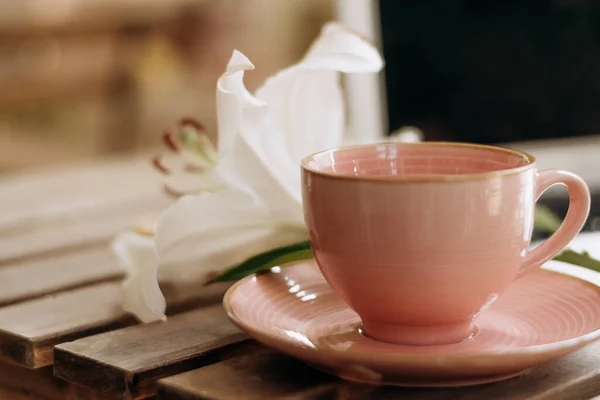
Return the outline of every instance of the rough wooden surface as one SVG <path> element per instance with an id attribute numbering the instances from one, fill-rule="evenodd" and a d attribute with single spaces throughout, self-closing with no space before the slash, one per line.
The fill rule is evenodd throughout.
<path id="1" fill-rule="evenodd" d="M 74 252 L 89 246 L 97 246 L 108 243 L 118 231 L 132 227 L 139 218 L 158 213 L 174 201 L 161 192 L 161 177 L 149 166 L 148 155 L 137 159 L 125 161 L 120 160 L 103 162 L 97 164 L 55 168 L 36 173 L 25 173 L 0 180 L 0 267 L 36 257 L 45 257 L 49 254 Z"/>
<path id="2" fill-rule="evenodd" d="M 119 301 L 120 295 L 120 283 L 106 283 L 68 291 L 34 300 L 0 308 L 0 358 L 18 363 L 29 368 L 37 368 L 51 364 L 53 346 L 60 343 L 134 323 L 133 319 L 121 310 Z"/>
<path id="3" fill-rule="evenodd" d="M 104 243 L 96 248 L 92 248 L 87 251 L 72 253 L 53 255 L 41 259 L 29 260 L 0 268 L 0 306 L 6 305 L 94 283 L 121 279 L 125 272 L 118 266 L 113 255 Z"/>
<path id="4" fill-rule="evenodd" d="M 92 163 L 87 162 L 63 165 L 5 175 L 0 179 L 0 203 L 2 210 L 0 217 L 0 227 L 4 228 L 9 226 L 21 229 L 37 226 L 41 223 L 47 226 L 56 228 L 56 224 L 65 220 L 59 215 L 67 215 L 66 220 L 76 222 L 86 218 L 97 210 L 102 214 L 103 209 L 119 209 L 131 199 L 149 198 L 158 194 L 163 177 L 150 167 L 149 160 L 152 154 L 141 154 L 133 157 L 129 156 L 102 160 Z"/>
<path id="5" fill-rule="evenodd" d="M 66 291 L 53 295 L 0 308 L 0 359 L 9 360 L 31 369 L 53 364 L 53 347 L 58 344 L 131 325 L 137 323 L 130 315 L 122 310 L 120 303 L 120 282 L 108 282 Z M 167 297 L 170 313 L 184 311 L 195 306 L 219 303 L 226 286 L 219 285 L 204 291 L 192 290 L 192 286 L 180 291 L 172 291 L 173 299 Z"/>
<path id="6" fill-rule="evenodd" d="M 600 342 L 566 357 L 541 366 L 522 376 L 501 382 L 464 388 L 445 388 L 433 389 L 377 387 L 345 382 L 319 372 L 301 362 L 269 350 L 246 355 L 160 380 L 158 394 L 161 399 L 201 400 L 212 399 L 227 400 L 231 399 L 250 400 L 269 398 L 320 399 L 327 398 L 365 400 L 419 399 L 426 400 L 572 400 L 586 400 L 600 394 Z"/>
<path id="7" fill-rule="evenodd" d="M 263 348 L 259 350 L 205 367 L 160 380 L 158 386 L 158 398 L 173 400 L 208 399 L 231 400 L 293 399 L 303 400 L 322 398 L 343 398 L 348 395 L 357 395 L 373 389 L 368 386 L 344 382 L 317 370 L 300 361 L 268 349 Z"/>
<path id="8" fill-rule="evenodd" d="M 135 326 L 62 344 L 55 348 L 55 375 L 68 381 L 104 392 L 139 397 L 154 393 L 154 384 L 156 379 L 217 362 L 231 350 L 233 345 L 246 341 L 246 337 L 228 320 L 220 304 L 173 317 L 166 323 L 161 322 L 140 326 Z"/>
<path id="9" fill-rule="evenodd" d="M 136 222 L 135 218 L 129 215 L 115 217 L 107 216 L 102 220 L 88 221 L 84 224 L 67 226 L 52 231 L 40 232 L 33 235 L 28 235 L 24 238 L 14 236 L 8 239 L 2 239 L 0 243 L 0 267 L 28 259 L 46 257 L 52 254 L 61 254 L 83 250 L 89 247 L 96 247 L 109 244 L 117 232 L 131 228 Z M 151 206 L 150 210 L 158 210 L 159 206 Z M 156 204 L 162 204 L 161 200 Z"/>
<path id="10" fill-rule="evenodd" d="M 482 399 L 499 400 L 526 400 L 586 400 L 600 394 L 600 343 L 597 342 L 577 352 L 563 358 L 541 366 L 521 376 L 501 382 L 464 388 L 414 389 L 381 388 L 368 394 L 357 397 L 357 400 L 372 400 L 376 399 L 389 400 L 401 398 L 432 400 L 450 399 L 455 400 L 478 400 Z"/>
<path id="11" fill-rule="evenodd" d="M 118 397 L 74 385 L 59 379 L 53 376 L 53 372 L 51 367 L 47 367 L 35 370 L 30 370 L 16 365 L 0 362 L 0 400 L 19 400 L 23 399 L 32 400 L 36 399 L 47 400 L 116 400 Z"/>
<path id="12" fill-rule="evenodd" d="M 24 173 L 0 180 L 0 305 L 5 305 L 0 310 L 0 359 L 12 361 L 29 368 L 38 368 L 52 363 L 53 345 L 132 324 L 134 320 L 120 309 L 120 279 L 123 275 L 108 247 L 109 242 L 119 231 L 130 228 L 144 215 L 158 213 L 172 202 L 160 192 L 161 178 L 150 166 L 147 155 L 133 160 L 112 160 L 95 164 L 56 168 L 34 173 Z M 225 288 L 221 286 L 199 293 L 192 281 L 180 287 L 164 286 L 171 313 L 219 301 Z"/>

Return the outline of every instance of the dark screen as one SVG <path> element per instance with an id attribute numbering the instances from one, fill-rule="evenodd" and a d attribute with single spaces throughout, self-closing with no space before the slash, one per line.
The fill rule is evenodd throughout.
<path id="1" fill-rule="evenodd" d="M 389 132 L 409 124 L 419 126 L 424 132 L 427 140 L 444 140 L 489 143 L 563 137 L 600 133 L 600 1 L 422 1 L 380 0 L 383 51 L 386 62 L 385 78 L 388 104 Z"/>

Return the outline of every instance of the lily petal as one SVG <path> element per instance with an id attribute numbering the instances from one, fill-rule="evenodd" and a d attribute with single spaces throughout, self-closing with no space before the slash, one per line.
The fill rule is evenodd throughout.
<path id="1" fill-rule="evenodd" d="M 304 224 L 297 221 L 278 219 L 256 204 L 251 196 L 245 192 L 224 190 L 214 193 L 204 193 L 199 196 L 185 196 L 164 212 L 158 222 L 156 237 L 156 246 L 161 266 L 161 279 L 204 279 L 231 266 L 241 263 L 250 257 L 272 248 L 306 240 L 307 234 Z"/>
<path id="2" fill-rule="evenodd" d="M 216 180 L 212 171 L 208 172 L 201 172 L 192 173 L 184 172 L 168 176 L 165 180 L 164 187 L 168 194 L 178 197 L 189 194 L 197 194 L 206 191 L 217 191 L 223 188 L 222 183 Z"/>
<path id="3" fill-rule="evenodd" d="M 306 68 L 319 69 L 329 69 L 345 73 L 365 73 L 369 72 L 374 73 L 378 72 L 383 68 L 384 62 L 375 46 L 368 40 L 352 32 L 342 25 L 336 22 L 330 22 L 323 27 L 320 36 L 311 46 L 301 64 Z"/>
<path id="4" fill-rule="evenodd" d="M 312 45 L 300 63 L 282 71 L 267 81 L 256 93 L 256 97 L 265 102 L 274 125 L 279 129 L 269 134 L 253 134 L 242 129 L 243 136 L 267 162 L 282 153 L 274 151 L 259 151 L 275 141 L 274 135 L 280 140 L 295 171 L 296 178 L 293 184 L 288 182 L 288 187 L 294 186 L 296 192 L 300 189 L 298 167 L 300 160 L 313 153 L 341 145 L 343 135 L 345 131 L 344 100 L 338 72 L 355 73 L 370 73 L 377 72 L 383 67 L 383 61 L 376 48 L 368 42 L 337 23 L 328 23 L 323 28 L 319 36 Z"/>
<path id="5" fill-rule="evenodd" d="M 397 142 L 414 143 L 422 142 L 424 137 L 423 132 L 419 128 L 411 126 L 407 126 L 401 128 L 390 135 L 386 140 L 387 141 Z"/>
<path id="6" fill-rule="evenodd" d="M 303 217 L 301 201 L 291 195 L 280 182 L 275 170 L 283 165 L 268 165 L 264 164 L 254 150 L 239 134 L 235 139 L 233 150 L 230 154 L 222 158 L 215 169 L 216 174 L 229 188 L 249 194 L 253 203 L 258 207 L 268 210 L 270 214 L 277 215 L 283 218 L 292 219 L 299 223 L 303 223 Z M 265 119 L 260 116 L 256 116 L 257 123 Z M 284 163 L 288 160 L 284 159 L 280 161 Z"/>
<path id="7" fill-rule="evenodd" d="M 252 201 L 268 209 L 272 212 L 284 216 L 295 216 L 297 221 L 302 221 L 301 204 L 282 187 L 273 172 L 273 166 L 265 165 L 240 133 L 244 130 L 252 129 L 253 125 L 267 134 L 273 128 L 262 126 L 269 123 L 269 110 L 265 107 L 266 103 L 255 98 L 249 93 L 243 82 L 244 71 L 255 68 L 248 58 L 238 51 L 234 51 L 226 71 L 220 78 L 217 85 L 217 107 L 219 134 L 219 158 L 215 171 L 219 180 L 232 189 L 245 192 L 252 196 Z M 269 197 L 264 197 L 267 192 Z"/>
<path id="8" fill-rule="evenodd" d="M 158 285 L 157 274 L 158 262 L 154 246 L 154 238 L 132 232 L 124 232 L 116 237 L 112 244 L 112 249 L 121 265 L 128 271 L 128 276 L 122 285 L 122 304 L 124 310 L 133 314 L 142 322 L 151 322 L 165 319 L 166 301 Z"/>
<path id="9" fill-rule="evenodd" d="M 226 72 L 217 80 L 217 115 L 219 134 L 219 154 L 225 154 L 232 150 L 234 139 L 239 130 L 239 122 L 243 109 L 247 107 L 260 107 L 264 105 L 262 102 L 252 96 L 243 83 L 244 71 L 249 70 L 253 70 L 255 67 L 245 55 L 235 49 L 227 65 Z"/>
<path id="10" fill-rule="evenodd" d="M 301 193 L 299 164 L 302 158 L 314 152 L 341 145 L 345 128 L 344 105 L 338 72 L 376 72 L 384 65 L 376 49 L 366 41 L 335 23 L 330 23 L 324 27 L 321 34 L 302 61 L 282 71 L 268 80 L 256 93 L 256 100 L 250 107 L 241 94 L 248 92 L 238 88 L 230 91 L 238 94 L 238 109 L 241 115 L 238 121 L 238 140 L 230 141 L 230 131 L 219 131 L 219 136 L 226 135 L 228 146 L 232 145 L 232 151 L 223 154 L 216 171 L 229 186 L 251 193 L 254 199 L 273 212 L 285 215 L 300 215 Z M 228 126 L 226 121 L 221 121 L 221 116 L 226 114 L 219 112 L 219 126 Z M 218 90 L 218 98 L 223 95 L 221 86 Z M 242 80 L 234 83 L 243 85 Z M 219 108 L 225 102 L 219 102 Z"/>

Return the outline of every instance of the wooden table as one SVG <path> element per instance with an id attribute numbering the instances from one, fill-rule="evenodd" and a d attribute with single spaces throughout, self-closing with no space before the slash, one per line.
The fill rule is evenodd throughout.
<path id="1" fill-rule="evenodd" d="M 565 358 L 540 367 L 523 376 L 499 383 L 459 389 L 412 389 L 376 387 L 345 382 L 317 371 L 301 362 L 266 348 L 250 340 L 230 323 L 223 312 L 220 303 L 224 286 L 209 292 L 199 292 L 197 283 L 169 288 L 167 297 L 170 316 L 168 322 L 139 325 L 119 308 L 119 285 L 124 273 L 116 264 L 107 246 L 114 234 L 131 226 L 138 217 L 159 212 L 171 202 L 160 193 L 160 179 L 142 158 L 125 161 L 116 160 L 6 177 L 0 181 L 0 368 L 0 399 L 128 399 L 141 398 L 176 399 L 408 399 L 589 399 L 600 394 L 600 342 Z"/>

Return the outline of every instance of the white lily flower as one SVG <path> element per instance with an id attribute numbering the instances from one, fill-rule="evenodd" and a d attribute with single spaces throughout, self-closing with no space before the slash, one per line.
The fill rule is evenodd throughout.
<path id="1" fill-rule="evenodd" d="M 344 105 L 339 73 L 375 73 L 382 68 L 383 62 L 377 50 L 369 43 L 336 23 L 328 23 L 300 63 L 284 69 L 269 79 L 252 95 L 243 84 L 244 72 L 255 67 L 242 53 L 235 51 L 217 85 L 217 99 L 219 136 L 218 159 L 214 169 L 215 177 L 224 184 L 221 190 L 182 198 L 164 212 L 157 223 L 155 244 L 160 263 L 158 274 L 161 280 L 200 280 L 242 262 L 255 255 L 273 248 L 307 240 L 301 203 L 300 160 L 308 154 L 343 145 L 345 128 Z M 124 307 L 145 322 L 165 317 L 160 312 L 164 299 L 147 276 L 152 274 L 152 267 L 138 265 L 125 289 Z"/>
<path id="2" fill-rule="evenodd" d="M 123 283 L 123 309 L 133 314 L 142 322 L 151 322 L 165 318 L 166 303 L 158 285 L 157 276 L 158 261 L 155 250 L 153 237 L 135 232 L 124 232 L 117 236 L 113 242 L 112 249 L 122 266 L 129 275 Z"/>

